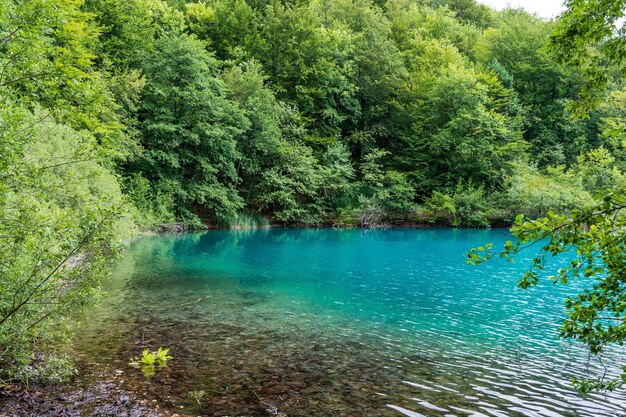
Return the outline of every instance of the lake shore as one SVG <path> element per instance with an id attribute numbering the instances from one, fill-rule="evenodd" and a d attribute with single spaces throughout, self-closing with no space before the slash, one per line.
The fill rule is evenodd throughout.
<path id="1" fill-rule="evenodd" d="M 272 223 L 253 227 L 225 226 L 207 222 L 204 228 L 190 228 L 182 223 L 175 223 L 160 226 L 152 230 L 142 232 L 140 235 L 147 235 L 173 233 L 200 232 L 215 230 L 246 230 L 269 229 L 327 229 L 348 230 L 352 229 L 373 230 L 398 229 L 446 229 L 450 228 L 461 229 L 508 229 L 512 226 L 512 222 L 508 221 L 501 221 L 495 222 L 486 227 L 470 226 L 465 225 L 453 226 L 443 223 L 434 223 L 422 221 L 418 222 L 408 221 L 396 221 L 367 227 L 358 225 L 348 226 L 340 226 L 332 222 L 323 222 L 319 224 Z"/>
<path id="2" fill-rule="evenodd" d="M 510 236 L 503 230 L 400 228 L 373 231 L 291 228 L 156 235 L 135 240 L 105 289 L 107 294 L 78 331 L 71 349 L 80 374 L 70 385 L 4 393 L 0 400 L 6 403 L 6 416 L 200 416 L 362 416 L 397 416 L 400 409 L 432 416 L 435 409 L 483 411 L 486 403 L 495 412 L 532 409 L 538 404 L 557 413 L 564 412 L 554 398 L 584 416 L 608 416 L 625 401 L 618 395 L 594 395 L 583 399 L 572 388 L 567 377 L 586 374 L 587 354 L 577 346 L 565 346 L 556 340 L 556 328 L 545 325 L 546 316 L 559 317 L 560 287 L 541 285 L 531 293 L 514 291 L 515 281 L 524 269 L 523 263 L 513 267 L 495 262 L 490 270 L 466 266 L 464 250 L 485 241 L 500 245 Z M 128 364 L 145 349 L 155 350 L 160 347 L 170 348 L 172 360 L 149 377 Z"/>
<path id="3" fill-rule="evenodd" d="M 82 375 L 71 383 L 48 386 L 32 386 L 26 387 L 19 385 L 6 386 L 0 389 L 0 402 L 2 406 L 0 417 L 78 417 L 87 415 L 92 416 L 161 417 L 177 415 L 181 417 L 187 417 L 193 415 L 178 411 L 164 410 L 156 401 L 145 398 L 138 394 L 126 390 L 122 385 L 124 377 L 122 373 L 104 373 L 90 378 Z"/>

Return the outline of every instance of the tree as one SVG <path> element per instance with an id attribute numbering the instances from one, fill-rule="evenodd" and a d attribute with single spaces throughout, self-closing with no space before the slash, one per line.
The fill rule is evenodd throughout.
<path id="1" fill-rule="evenodd" d="M 106 89 L 106 75 L 94 69 L 94 49 L 98 32 L 89 15 L 81 10 L 81 1 L 67 0 L 44 1 L 40 0 L 16 1 L 0 1 L 0 64 L 3 69 L 0 73 L 0 97 L 14 96 L 22 103 L 37 103 L 59 122 L 80 130 L 90 130 L 108 152 L 119 157 L 127 153 L 125 148 L 129 142 L 115 112 L 117 105 Z"/>
<path id="2" fill-rule="evenodd" d="M 625 13 L 626 1 L 622 0 L 596 0 L 592 1 L 574 0 L 568 0 L 565 4 L 566 10 L 559 18 L 556 26 L 550 38 L 550 46 L 559 62 L 572 64 L 583 69 L 587 81 L 580 92 L 580 100 L 577 107 L 579 116 L 584 116 L 586 112 L 597 105 L 604 91 L 616 72 L 622 75 L 626 72 L 626 23 L 623 18 Z"/>
<path id="3" fill-rule="evenodd" d="M 100 66 L 117 73 L 140 68 L 146 56 L 154 52 L 155 41 L 166 34 L 181 33 L 184 29 L 184 21 L 182 13 L 172 9 L 165 2 L 158 0 L 85 0 L 85 9 L 93 14 L 101 32 L 96 45 L 97 51 L 97 60 Z"/>
<path id="4" fill-rule="evenodd" d="M 389 147 L 393 154 L 392 165 L 400 171 L 407 173 L 421 195 L 429 195 L 434 190 L 451 190 L 462 179 L 491 188 L 502 185 L 510 162 L 523 156 L 525 145 L 521 140 L 516 97 L 512 90 L 504 88 L 495 74 L 478 73 L 472 69 L 454 47 L 435 40 L 425 40 L 417 38 L 412 43 L 415 50 L 412 60 L 416 68 L 410 72 L 415 85 L 408 93 L 406 108 L 412 123 L 411 129 Z"/>
<path id="5" fill-rule="evenodd" d="M 434 5 L 445 5 L 454 12 L 459 20 L 471 23 L 482 28 L 486 28 L 492 25 L 494 21 L 494 11 L 484 4 L 481 4 L 475 0 L 431 0 L 430 2 Z"/>
<path id="6" fill-rule="evenodd" d="M 260 65 L 253 61 L 239 65 L 224 72 L 222 78 L 228 87 L 228 97 L 238 103 L 249 123 L 247 129 L 237 136 L 238 159 L 237 164 L 238 185 L 239 195 L 244 199 L 247 212 L 264 212 L 283 222 L 318 222 L 320 208 L 313 204 L 318 194 L 322 179 L 322 168 L 310 149 L 304 145 L 304 132 L 303 123 L 293 108 L 279 101 L 274 94 L 265 84 L 266 78 L 261 72 Z"/>
<path id="7" fill-rule="evenodd" d="M 145 150 L 127 165 L 127 173 L 139 173 L 151 182 L 153 188 L 172 196 L 180 217 L 189 221 L 196 221 L 194 206 L 208 210 L 210 215 L 220 222 L 227 222 L 235 218 L 243 203 L 235 188 L 238 181 L 236 163 L 239 158 L 236 137 L 248 128 L 249 123 L 237 105 L 226 97 L 226 87 L 218 77 L 217 61 L 205 50 L 205 44 L 189 35 L 170 34 L 157 39 L 154 52 L 143 62 L 143 69 L 148 81 L 143 91 L 138 113 L 140 124 L 140 142 Z"/>
<path id="8" fill-rule="evenodd" d="M 237 59 L 244 55 L 249 56 L 261 48 L 265 41 L 260 33 L 261 13 L 253 8 L 249 1 L 241 0 L 222 0 L 211 2 L 209 6 L 204 3 L 187 3 L 185 10 L 185 16 L 188 23 L 188 30 L 209 43 L 219 59 Z"/>
<path id="9" fill-rule="evenodd" d="M 569 263 L 548 279 L 566 285 L 571 279 L 588 279 L 591 287 L 565 300 L 566 317 L 560 331 L 561 337 L 577 340 L 585 344 L 592 354 L 600 355 L 611 344 L 623 346 L 626 341 L 626 187 L 620 186 L 605 193 L 597 204 L 588 208 L 574 209 L 564 214 L 550 213 L 545 217 L 533 220 L 518 215 L 512 230 L 515 241 L 508 241 L 499 256 L 511 259 L 524 249 L 539 245 L 539 250 L 529 271 L 519 280 L 518 285 L 525 289 L 537 284 L 550 256 L 570 257 Z M 623 30 L 615 31 L 616 22 L 625 15 L 624 0 L 602 0 L 594 1 L 570 0 L 552 35 L 552 47 L 560 61 L 582 66 L 588 78 L 582 96 L 584 105 L 588 109 L 608 82 L 607 66 L 609 62 L 623 69 L 626 54 L 623 48 L 626 41 Z M 602 377 L 586 380 L 574 380 L 575 387 L 585 392 L 600 389 L 615 389 L 626 385 L 626 364 L 619 379 L 607 380 Z M 468 262 L 478 264 L 495 255 L 490 246 L 471 249 Z"/>
<path id="10" fill-rule="evenodd" d="M 523 123 L 524 139 L 531 145 L 530 152 L 541 168 L 551 165 L 574 164 L 579 153 L 589 148 L 589 143 L 594 141 L 593 131 L 589 127 L 594 121 L 577 120 L 572 122 L 568 109 L 570 102 L 576 98 L 583 81 L 580 71 L 574 67 L 556 62 L 545 48 L 546 41 L 553 28 L 554 24 L 520 10 L 508 10 L 503 12 L 498 26 L 484 30 L 481 39 L 476 46 L 476 58 L 485 65 L 493 67 L 495 62 L 503 67 L 512 79 L 512 86 L 517 92 L 524 111 Z"/>
<path id="11" fill-rule="evenodd" d="M 4 255 L 0 263 L 0 377 L 4 380 L 47 380 L 46 365 L 56 360 L 75 323 L 72 318 L 96 299 L 100 282 L 114 263 L 124 236 L 124 225 L 132 224 L 132 220 L 125 216 L 123 198 L 115 176 L 104 167 L 99 156 L 100 151 L 94 136 L 55 122 L 42 109 L 32 113 L 6 100 L 0 114 L 0 248 Z M 63 368 L 67 370 L 56 377 L 68 376 L 72 368 Z"/>
<path id="12" fill-rule="evenodd" d="M 597 110 L 599 135 L 598 136 L 598 142 L 604 147 L 609 150 L 611 154 L 616 160 L 617 165 L 623 172 L 626 167 L 626 90 L 625 88 L 611 92 L 599 106 Z"/>
<path id="13" fill-rule="evenodd" d="M 344 29 L 324 26 L 312 7 L 306 5 L 298 6 L 292 3 L 282 4 L 275 0 L 266 10 L 261 34 L 264 42 L 259 44 L 255 55 L 263 65 L 266 72 L 275 86 L 279 98 L 295 103 L 304 116 L 313 137 L 322 138 L 326 145 L 342 133 L 342 124 L 357 121 L 361 113 L 360 104 L 356 96 L 359 87 L 355 84 L 354 37 L 352 33 Z"/>
<path id="14" fill-rule="evenodd" d="M 342 125 L 343 140 L 349 144 L 352 154 L 357 157 L 361 156 L 373 147 L 384 147 L 394 140 L 397 130 L 398 108 L 396 101 L 405 87 L 407 74 L 401 53 L 391 37 L 392 30 L 391 23 L 385 14 L 368 0 L 343 0 L 337 1 L 319 0 L 311 4 L 325 27 L 350 33 L 349 63 L 354 68 L 348 75 L 355 86 L 354 97 L 358 102 L 359 114 L 346 120 Z"/>
<path id="15" fill-rule="evenodd" d="M 16 1 L 0 1 L 0 101 L 0 249 L 3 255 L 0 259 L 0 379 L 5 381 L 37 379 L 41 382 L 58 382 L 59 377 L 67 377 L 73 370 L 62 357 L 63 347 L 81 309 L 95 301 L 100 282 L 115 262 L 122 238 L 132 229 L 133 220 L 127 216 L 123 197 L 116 177 L 111 171 L 113 160 L 124 155 L 129 141 L 115 111 L 117 106 L 106 87 L 106 76 L 93 65 L 97 30 L 89 14 L 81 11 L 81 1 L 65 0 L 42 1 L 38 0 Z M 62 371 L 52 381 L 48 368 Z"/>

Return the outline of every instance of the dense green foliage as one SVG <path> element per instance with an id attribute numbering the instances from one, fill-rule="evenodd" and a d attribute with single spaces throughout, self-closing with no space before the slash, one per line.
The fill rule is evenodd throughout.
<path id="1" fill-rule="evenodd" d="M 556 24 L 518 10 L 497 12 L 472 0 L 318 0 L 284 1 L 209 0 L 203 3 L 174 0 L 0 0 L 0 208 L 3 257 L 0 283 L 0 378 L 28 378 L 59 344 L 58 330 L 77 309 L 91 301 L 115 254 L 117 246 L 134 228 L 156 229 L 177 223 L 193 229 L 211 226 L 252 227 L 269 223 L 374 227 L 384 224 L 425 222 L 478 227 L 510 223 L 518 212 L 532 217 L 594 206 L 599 190 L 624 186 L 626 161 L 623 127 L 626 108 L 617 72 L 602 72 L 602 81 L 612 89 L 587 119 L 572 120 L 572 103 L 588 93 L 587 68 L 579 69 L 582 46 L 558 53 L 571 59 L 554 60 L 546 43 Z M 611 59 L 617 46 L 596 49 Z M 556 39 L 572 24 L 557 24 Z"/>
<path id="2" fill-rule="evenodd" d="M 2 2 L 1 18 L 0 65 L 3 69 L 0 82 L 0 228 L 0 380 L 14 379 L 58 382 L 73 372 L 64 356 L 54 354 L 67 336 L 73 323 L 71 316 L 94 299 L 101 278 L 115 258 L 121 241 L 131 232 L 132 224 L 123 212 L 125 204 L 117 178 L 111 168 L 111 160 L 124 157 L 130 144 L 115 112 L 114 99 L 106 88 L 105 76 L 92 70 L 90 46 L 97 40 L 95 28 L 87 24 L 89 17 L 72 1 L 51 2 L 34 0 L 26 2 Z"/>
<path id="3" fill-rule="evenodd" d="M 80 9 L 92 13 L 92 22 L 101 33 L 93 45 L 97 70 L 107 76 L 127 133 L 141 145 L 116 169 L 146 228 L 181 221 L 188 226 L 235 225 L 256 216 L 270 222 L 297 224 L 374 225 L 398 222 L 431 222 L 455 225 L 483 226 L 509 223 L 518 211 L 531 215 L 545 214 L 548 209 L 566 210 L 579 204 L 593 204 L 579 160 L 600 147 L 608 151 L 618 178 L 622 168 L 617 141 L 608 124 L 609 114 L 620 113 L 620 100 L 609 100 L 587 120 L 572 120 L 570 108 L 585 84 L 580 69 L 554 60 L 545 46 L 554 24 L 516 9 L 497 12 L 471 1 L 447 2 L 400 0 L 381 2 L 361 0 L 279 2 L 275 1 L 214 0 L 209 2 L 88 0 Z"/>
<path id="4" fill-rule="evenodd" d="M 568 7 L 561 17 L 550 39 L 550 48 L 560 62 L 576 66 L 582 69 L 586 77 L 586 81 L 579 95 L 581 100 L 577 104 L 576 108 L 582 116 L 591 108 L 598 104 L 607 86 L 615 81 L 616 77 L 623 75 L 626 69 L 626 55 L 624 51 L 626 44 L 625 30 L 626 24 L 623 19 L 626 3 L 622 0 L 596 0 L 589 2 L 578 0 L 569 0 L 564 3 Z"/>

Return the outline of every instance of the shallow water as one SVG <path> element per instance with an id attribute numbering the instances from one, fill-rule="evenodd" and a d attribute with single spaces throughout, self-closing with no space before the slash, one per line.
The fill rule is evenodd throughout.
<path id="1" fill-rule="evenodd" d="M 624 351 L 617 351 L 601 363 L 589 360 L 583 347 L 556 339 L 565 296 L 588 284 L 581 282 L 563 287 L 547 283 L 525 292 L 514 285 L 529 264 L 524 258 L 512 264 L 495 259 L 476 268 L 465 264 L 467 250 L 490 241 L 498 248 L 510 237 L 506 231 L 437 229 L 369 231 L 349 230 L 273 229 L 253 231 L 212 231 L 207 233 L 150 237 L 136 240 L 106 288 L 108 295 L 91 315 L 75 341 L 75 350 L 92 369 L 116 369 L 123 370 L 125 387 L 145 394 L 166 407 L 203 415 L 374 416 L 626 416 L 626 395 L 615 393 L 581 396 L 570 388 L 570 377 L 615 370 L 615 358 L 624 361 Z M 170 347 L 173 360 L 149 379 L 127 364 L 145 348 L 155 349 L 160 346 Z M 204 391 L 197 403 L 189 394 Z"/>

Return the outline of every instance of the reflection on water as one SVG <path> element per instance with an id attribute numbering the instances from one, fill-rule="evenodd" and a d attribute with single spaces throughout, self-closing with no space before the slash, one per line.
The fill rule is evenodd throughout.
<path id="1" fill-rule="evenodd" d="M 209 415 L 358 416 L 626 416 L 626 395 L 615 393 L 580 396 L 569 387 L 569 377 L 583 375 L 588 364 L 591 372 L 615 371 L 615 358 L 624 360 L 624 352 L 617 352 L 602 363 L 588 362 L 584 349 L 555 339 L 564 296 L 577 289 L 546 284 L 526 292 L 514 287 L 527 263 L 505 264 L 498 260 L 474 268 L 464 264 L 467 249 L 489 241 L 502 245 L 507 236 L 505 231 L 453 230 L 396 230 L 365 232 L 354 230 L 273 230 L 239 232 L 217 231 L 201 234 L 142 238 L 133 245 L 112 280 L 107 284 L 108 296 L 93 313 L 74 344 L 85 363 L 95 363 L 104 368 L 125 370 L 127 388 L 147 394 L 172 409 L 182 406 L 191 413 Z M 145 347 L 155 350 L 160 346 L 170 347 L 174 360 L 148 380 L 126 364 Z M 199 407 L 191 397 L 204 390 Z"/>

